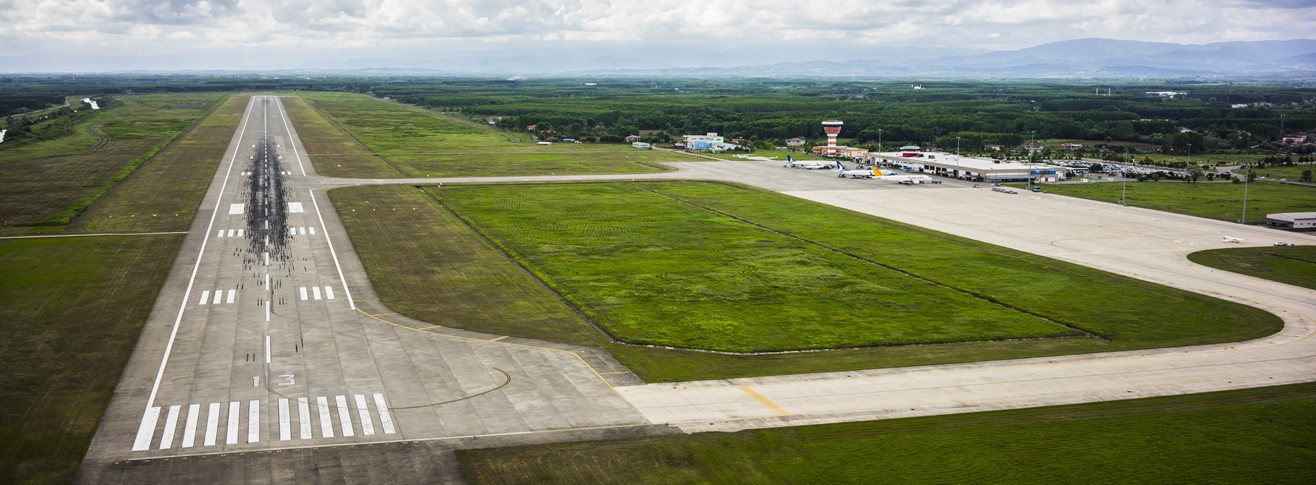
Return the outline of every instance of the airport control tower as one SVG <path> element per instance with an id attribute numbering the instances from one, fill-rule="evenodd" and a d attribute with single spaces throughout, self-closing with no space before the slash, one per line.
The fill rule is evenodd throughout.
<path id="1" fill-rule="evenodd" d="M 844 122 L 833 120 L 831 121 L 822 121 L 823 128 L 827 136 L 827 142 L 826 156 L 836 156 L 837 152 L 837 138 Z"/>

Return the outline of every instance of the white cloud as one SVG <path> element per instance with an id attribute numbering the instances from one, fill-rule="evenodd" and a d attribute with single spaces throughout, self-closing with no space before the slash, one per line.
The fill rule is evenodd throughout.
<path id="1" fill-rule="evenodd" d="M 946 2 L 847 0 L 784 0 L 769 3 L 746 0 L 540 0 L 166 0 L 0 0 L 0 40 L 11 50 L 115 50 L 260 49 L 265 47 L 322 50 L 328 46 L 383 49 L 416 48 L 456 52 L 474 48 L 513 51 L 548 42 L 569 42 L 576 46 L 700 46 L 709 50 L 793 49 L 799 53 L 819 53 L 824 45 L 843 57 L 846 49 L 861 53 L 875 45 L 998 49 L 1017 49 L 1054 41 L 1090 37 L 1193 43 L 1233 40 L 1310 38 L 1310 25 L 1316 24 L 1316 0 L 1166 0 L 1158 3 L 1139 0 L 1095 0 L 1084 3 L 1055 0 L 951 0 Z"/>

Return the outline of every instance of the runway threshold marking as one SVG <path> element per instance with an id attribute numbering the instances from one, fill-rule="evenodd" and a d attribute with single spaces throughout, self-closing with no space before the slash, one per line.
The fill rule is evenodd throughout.
<path id="1" fill-rule="evenodd" d="M 738 386 L 742 391 L 762 404 L 769 409 L 778 414 L 784 416 L 789 415 L 788 412 L 748 386 Z"/>

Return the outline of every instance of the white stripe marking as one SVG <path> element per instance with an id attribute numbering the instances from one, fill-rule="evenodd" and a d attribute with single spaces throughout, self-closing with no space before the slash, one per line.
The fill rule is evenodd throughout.
<path id="1" fill-rule="evenodd" d="M 230 304 L 234 303 L 236 294 L 236 290 L 234 289 L 230 289 L 228 290 L 227 291 L 227 296 L 226 303 Z"/>
<path id="2" fill-rule="evenodd" d="M 204 446 L 212 446 L 216 444 L 216 440 L 218 429 L 218 423 L 220 408 L 220 403 L 210 403 L 207 416 L 207 422 L 204 441 Z"/>
<path id="3" fill-rule="evenodd" d="M 271 336 L 267 335 L 265 337 L 265 360 L 267 364 L 271 363 Z"/>
<path id="4" fill-rule="evenodd" d="M 237 237 L 243 237 L 244 235 L 244 229 L 238 229 L 237 232 Z"/>
<path id="5" fill-rule="evenodd" d="M 346 398 L 342 395 L 335 396 L 340 423 L 340 428 L 344 437 L 350 437 L 354 436 L 354 431 L 352 427 L 351 418 L 348 410 Z"/>
<path id="6" fill-rule="evenodd" d="M 333 287 L 327 286 L 324 287 L 326 298 L 331 300 L 334 299 L 334 294 L 332 288 Z"/>
<path id="7" fill-rule="evenodd" d="M 288 401 L 285 397 L 278 400 L 280 440 L 286 441 L 291 439 L 290 420 L 290 414 Z"/>
<path id="8" fill-rule="evenodd" d="M 154 401 L 172 350 L 186 307 L 186 300 L 190 297 L 208 241 L 208 236 L 202 243 L 192 270 L 185 293 L 169 337 L 146 404 L 148 410 L 154 405 Z M 244 113 L 237 138 L 240 139 L 245 133 L 245 129 L 256 103 L 253 98 L 249 103 L 248 110 Z M 219 193 L 223 193 L 226 187 L 236 160 L 237 151 L 234 151 L 230 158 L 224 181 L 221 185 Z M 219 210 L 213 212 L 204 234 L 208 234 L 212 230 Z"/>
<path id="9" fill-rule="evenodd" d="M 244 204 L 240 203 L 236 203 L 230 205 L 229 215 L 240 215 L 244 213 L 244 208 L 245 208 Z"/>
<path id="10" fill-rule="evenodd" d="M 216 290 L 213 296 L 213 304 L 220 304 L 221 302 L 222 294 L 222 290 Z"/>
<path id="11" fill-rule="evenodd" d="M 304 227 L 300 227 L 298 228 L 300 236 L 301 235 L 305 235 L 306 233 L 306 228 Z"/>
<path id="12" fill-rule="evenodd" d="M 247 443 L 255 443 L 259 441 L 259 400 L 251 400 L 249 403 L 249 422 Z"/>
<path id="13" fill-rule="evenodd" d="M 219 229 L 216 236 L 217 238 L 221 238 L 225 236 L 224 235 L 225 231 L 223 229 Z"/>
<path id="14" fill-rule="evenodd" d="M 205 305 L 208 303 L 209 299 L 209 290 L 203 290 L 201 294 L 201 296 L 199 304 L 201 305 Z"/>
<path id="15" fill-rule="evenodd" d="M 194 446 L 195 442 L 195 434 L 199 416 L 200 404 L 190 404 L 188 410 L 188 414 L 186 422 L 182 444 L 182 448 L 190 448 Z"/>
<path id="16" fill-rule="evenodd" d="M 227 418 L 226 439 L 226 444 L 237 444 L 238 440 L 238 427 L 239 423 L 240 403 L 235 401 L 229 403 L 229 410 Z"/>
<path id="17" fill-rule="evenodd" d="M 321 300 L 321 292 L 319 287 L 312 287 L 314 300 Z"/>
<path id="18" fill-rule="evenodd" d="M 354 395 L 360 418 L 363 434 L 369 436 L 374 434 L 373 424 L 365 398 L 362 394 Z"/>
<path id="19" fill-rule="evenodd" d="M 235 233 L 235 230 L 231 229 L 229 229 L 227 233 L 227 237 L 234 237 Z"/>
<path id="20" fill-rule="evenodd" d="M 317 399 L 317 404 L 321 429 L 323 438 L 330 438 L 334 437 L 332 422 L 330 414 L 328 401 L 325 396 L 319 396 Z"/>
<path id="21" fill-rule="evenodd" d="M 288 213 L 304 213 L 304 208 L 302 203 L 298 202 L 288 202 Z"/>
<path id="22" fill-rule="evenodd" d="M 160 414 L 160 407 L 148 407 L 146 410 L 140 423 L 138 432 L 133 446 L 132 451 L 143 451 L 149 449 L 151 439 Z"/>
<path id="23" fill-rule="evenodd" d="M 307 290 L 306 292 L 306 287 L 299 287 L 300 297 L 300 299 L 304 301 L 308 299 Z"/>
<path id="24" fill-rule="evenodd" d="M 167 449 L 171 448 L 174 434 L 176 430 L 177 420 L 181 405 L 172 405 L 169 408 L 161 440 L 159 445 L 160 449 Z"/>
<path id="25" fill-rule="evenodd" d="M 311 419 L 309 410 L 308 399 L 307 397 L 299 397 L 298 402 L 299 433 L 300 439 L 308 439 L 312 437 L 311 426 Z"/>
<path id="26" fill-rule="evenodd" d="M 382 393 L 374 393 L 373 396 L 384 434 L 395 434 L 396 432 L 393 422 L 383 395 Z"/>
<path id="27" fill-rule="evenodd" d="M 331 256 L 335 263 L 335 267 L 340 277 L 340 281 L 344 286 L 344 292 L 346 297 L 349 301 L 349 307 L 355 312 L 356 308 L 349 289 L 346 284 L 345 277 L 341 269 L 341 265 L 336 255 L 332 242 L 332 238 L 326 236 L 326 242 L 330 250 Z M 325 224 L 317 202 L 314 196 L 313 190 L 307 189 L 316 211 L 317 218 L 323 228 Z"/>
<path id="28" fill-rule="evenodd" d="M 316 234 L 315 227 L 309 227 L 309 233 L 310 235 L 314 235 Z"/>

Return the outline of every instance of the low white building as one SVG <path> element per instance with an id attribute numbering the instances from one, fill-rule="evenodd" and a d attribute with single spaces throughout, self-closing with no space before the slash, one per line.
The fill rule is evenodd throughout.
<path id="1" fill-rule="evenodd" d="M 1021 182 L 1030 180 L 1041 183 L 1056 182 L 1067 179 L 1069 170 L 1065 167 L 1042 163 L 1031 163 L 999 159 L 986 159 L 962 156 L 941 152 L 903 151 L 897 152 L 868 153 L 864 158 L 865 163 L 881 166 L 890 166 L 899 168 L 909 172 L 973 180 L 979 177 L 988 182 Z"/>
<path id="2" fill-rule="evenodd" d="M 1297 229 L 1316 228 L 1316 212 L 1300 212 L 1296 213 L 1284 213 L 1268 214 L 1266 217 L 1266 225 L 1268 226 L 1292 229 Z"/>

